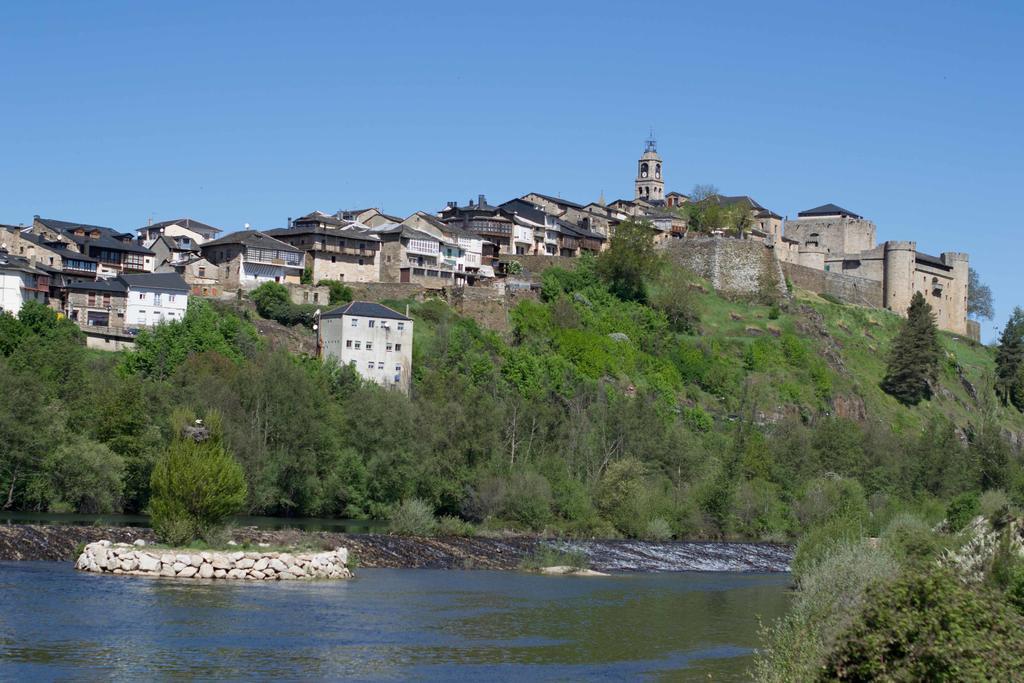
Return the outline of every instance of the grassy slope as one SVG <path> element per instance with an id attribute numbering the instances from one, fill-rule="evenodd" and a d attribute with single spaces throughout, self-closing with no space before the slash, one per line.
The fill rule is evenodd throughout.
<path id="1" fill-rule="evenodd" d="M 839 351 L 844 371 L 830 366 L 834 396 L 859 396 L 863 401 L 869 418 L 892 425 L 895 430 L 916 430 L 935 414 L 945 415 L 961 428 L 978 422 L 980 407 L 960 378 L 957 367 L 981 395 L 994 372 L 994 351 L 986 347 L 949 333 L 939 335 L 948 356 L 940 375 L 941 389 L 933 399 L 914 407 L 902 406 L 878 387 L 885 371 L 886 356 L 892 339 L 899 330 L 901 318 L 888 311 L 831 303 L 808 292 L 797 291 L 791 304 L 774 320 L 769 320 L 769 306 L 730 301 L 711 293 L 700 295 L 703 307 L 700 337 L 713 339 L 741 363 L 743 350 L 759 337 L 793 333 L 811 345 L 819 355 L 830 346 L 829 340 L 808 334 L 800 323 L 803 307 L 809 307 L 821 314 L 829 336 Z M 780 406 L 797 405 L 810 410 L 828 408 L 806 391 L 792 392 L 792 384 L 804 380 L 785 364 L 780 363 L 765 372 L 761 388 L 776 399 Z M 1024 413 L 994 405 L 996 417 L 1004 427 L 1016 432 L 1024 432 Z"/>

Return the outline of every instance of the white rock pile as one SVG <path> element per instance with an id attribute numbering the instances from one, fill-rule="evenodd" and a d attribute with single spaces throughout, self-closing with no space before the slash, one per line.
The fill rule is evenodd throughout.
<path id="1" fill-rule="evenodd" d="M 351 579 L 351 571 L 347 568 L 348 552 L 346 548 L 316 553 L 258 552 L 218 552 L 146 549 L 142 541 L 136 541 L 136 545 L 114 544 L 106 540 L 87 544 L 76 562 L 76 569 L 89 572 L 190 579 L 290 580 L 313 579 Z"/>

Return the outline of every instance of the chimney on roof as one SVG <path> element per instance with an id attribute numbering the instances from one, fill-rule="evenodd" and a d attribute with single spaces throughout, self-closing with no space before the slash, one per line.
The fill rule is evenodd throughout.
<path id="1" fill-rule="evenodd" d="M 287 220 L 287 226 L 290 230 L 291 229 L 293 224 L 293 220 L 292 217 L 288 217 Z"/>
<path id="2" fill-rule="evenodd" d="M 448 201 L 447 204 L 446 208 L 456 208 L 457 206 L 457 202 L 452 201 Z"/>
<path id="3" fill-rule="evenodd" d="M 471 198 L 468 202 L 468 206 L 471 207 L 475 206 L 474 205 L 474 200 L 472 199 Z"/>
<path id="4" fill-rule="evenodd" d="M 481 207 L 482 206 L 486 205 L 485 195 L 483 194 L 479 194 L 478 197 L 478 203 Z"/>

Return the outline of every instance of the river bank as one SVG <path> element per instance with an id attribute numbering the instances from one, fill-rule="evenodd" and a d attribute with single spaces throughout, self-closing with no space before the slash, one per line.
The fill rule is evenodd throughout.
<path id="1" fill-rule="evenodd" d="M 717 571 L 786 572 L 794 550 L 790 546 L 762 543 L 688 542 L 658 543 L 622 540 L 560 540 L 521 536 L 501 538 L 467 537 L 409 537 L 375 534 L 271 530 L 248 527 L 232 529 L 231 538 L 239 544 L 266 544 L 270 546 L 317 549 L 347 548 L 360 567 L 377 568 L 487 569 L 509 570 L 518 568 L 523 560 L 546 546 L 587 555 L 591 569 L 606 572 L 641 571 Z M 137 540 L 153 543 L 157 540 L 150 528 L 132 527 L 12 524 L 0 526 L 0 560 L 29 560 L 74 561 L 77 550 L 83 545 L 101 540 L 130 544 Z"/>

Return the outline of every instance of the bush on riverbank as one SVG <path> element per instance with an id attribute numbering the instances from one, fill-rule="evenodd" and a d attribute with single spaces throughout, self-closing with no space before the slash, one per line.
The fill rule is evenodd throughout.
<path id="1" fill-rule="evenodd" d="M 215 541 L 219 528 L 226 520 L 244 509 L 247 493 L 244 475 L 241 468 L 231 455 L 224 450 L 221 439 L 221 422 L 218 413 L 208 413 L 204 424 L 209 436 L 200 441 L 188 434 L 179 434 L 165 453 L 154 466 L 151 482 L 150 516 L 154 531 L 161 540 L 171 545 L 187 544 L 198 538 Z M 183 427 L 193 420 L 178 420 Z"/>
<path id="2" fill-rule="evenodd" d="M 402 501 L 392 512 L 389 522 L 389 531 L 395 534 L 413 536 L 431 536 L 437 528 L 437 520 L 434 515 L 434 510 L 427 502 L 417 498 L 411 498 Z"/>

